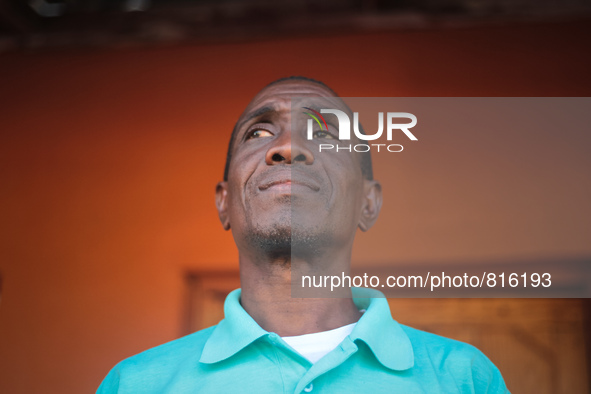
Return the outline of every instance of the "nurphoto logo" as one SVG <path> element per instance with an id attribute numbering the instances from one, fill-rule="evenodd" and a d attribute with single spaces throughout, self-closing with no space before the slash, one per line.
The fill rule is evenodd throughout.
<path id="1" fill-rule="evenodd" d="M 314 139 L 315 129 L 315 124 L 323 131 L 329 133 L 329 128 L 327 122 L 322 114 L 330 114 L 336 116 L 338 127 L 338 142 L 351 140 L 351 122 L 348 114 L 343 111 L 335 109 L 320 109 L 320 112 L 309 107 L 302 107 L 307 111 L 303 113 L 311 117 L 307 121 L 307 139 L 310 140 Z M 417 117 L 411 113 L 401 112 L 387 112 L 386 119 L 386 139 L 391 142 L 395 131 L 400 131 L 413 142 L 418 140 L 413 133 L 409 130 L 417 124 Z M 375 143 L 369 144 L 364 143 L 345 145 L 341 143 L 331 144 L 319 143 L 319 152 L 326 151 L 368 152 L 373 148 L 379 152 L 381 147 L 385 147 L 388 152 L 402 152 L 403 146 L 399 144 L 379 144 Z M 378 130 L 373 134 L 365 134 L 359 124 L 359 112 L 353 112 L 353 131 L 358 140 L 365 141 L 374 141 L 381 137 L 384 131 L 384 112 L 378 112 Z M 411 122 L 401 123 L 397 123 L 403 119 L 409 120 Z M 333 138 L 337 138 L 336 134 Z"/>

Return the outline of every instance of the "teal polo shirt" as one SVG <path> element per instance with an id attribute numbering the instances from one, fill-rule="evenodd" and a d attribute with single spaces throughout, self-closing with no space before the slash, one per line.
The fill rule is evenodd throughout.
<path id="1" fill-rule="evenodd" d="M 148 350 L 122 361 L 111 370 L 98 389 L 98 394 L 115 393 L 272 393 L 447 393 L 508 393 L 501 374 L 486 356 L 473 346 L 401 325 L 392 319 L 387 300 L 374 289 L 354 289 L 354 301 L 358 308 L 366 310 L 351 333 L 331 352 L 314 364 L 300 355 L 276 334 L 262 329 L 241 306 L 239 289 L 228 294 L 224 307 L 225 317 L 219 324 Z"/>

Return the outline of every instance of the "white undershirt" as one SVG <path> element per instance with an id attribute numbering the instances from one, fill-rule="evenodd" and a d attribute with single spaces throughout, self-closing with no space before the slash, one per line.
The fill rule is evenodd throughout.
<path id="1" fill-rule="evenodd" d="M 296 336 L 282 337 L 282 339 L 300 354 L 312 363 L 315 363 L 338 346 L 353 330 L 357 323 L 354 323 L 331 330 L 315 333 Z"/>

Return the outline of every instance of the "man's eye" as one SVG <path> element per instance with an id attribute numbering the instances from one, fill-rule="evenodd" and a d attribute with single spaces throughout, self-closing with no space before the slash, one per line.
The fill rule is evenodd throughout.
<path id="1" fill-rule="evenodd" d="M 269 137 L 273 136 L 273 133 L 263 129 L 256 129 L 249 133 L 246 139 L 260 138 L 265 137 Z"/>
<path id="2" fill-rule="evenodd" d="M 314 138 L 331 139 L 336 139 L 333 135 L 326 131 L 320 130 L 314 132 Z"/>

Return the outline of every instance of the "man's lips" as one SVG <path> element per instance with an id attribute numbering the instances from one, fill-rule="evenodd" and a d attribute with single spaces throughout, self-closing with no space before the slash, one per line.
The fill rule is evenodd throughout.
<path id="1" fill-rule="evenodd" d="M 273 188 L 281 188 L 290 189 L 294 185 L 304 186 L 309 188 L 315 191 L 319 191 L 320 187 L 313 182 L 305 180 L 294 180 L 289 178 L 287 179 L 281 179 L 268 181 L 259 186 L 259 190 L 264 191 Z"/>

